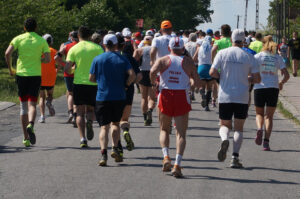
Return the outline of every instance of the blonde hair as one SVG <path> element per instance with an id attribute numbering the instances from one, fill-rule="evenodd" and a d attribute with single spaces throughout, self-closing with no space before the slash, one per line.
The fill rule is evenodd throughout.
<path id="1" fill-rule="evenodd" d="M 274 42 L 272 36 L 270 35 L 266 36 L 265 36 L 263 40 L 263 46 L 262 51 L 268 51 L 272 53 L 272 54 L 276 54 L 277 48 L 277 43 Z"/>

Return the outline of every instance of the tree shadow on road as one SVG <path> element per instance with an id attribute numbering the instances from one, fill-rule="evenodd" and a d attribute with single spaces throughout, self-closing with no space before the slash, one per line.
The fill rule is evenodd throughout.
<path id="1" fill-rule="evenodd" d="M 281 181 L 273 179 L 263 180 L 256 180 L 246 179 L 230 178 L 226 178 L 213 176 L 197 175 L 186 175 L 181 179 L 199 179 L 208 180 L 223 181 L 227 181 L 241 183 L 251 184 L 253 183 L 258 184 L 256 183 L 267 184 L 279 184 L 294 185 L 298 185 L 300 184 L 295 182 Z"/>

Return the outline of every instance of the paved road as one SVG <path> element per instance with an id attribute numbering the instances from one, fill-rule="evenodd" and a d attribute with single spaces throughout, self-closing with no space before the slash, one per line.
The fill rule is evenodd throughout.
<path id="1" fill-rule="evenodd" d="M 194 103 L 190 118 L 186 150 L 183 163 L 185 179 L 176 179 L 161 172 L 161 165 L 162 155 L 158 140 L 159 130 L 156 116 L 152 127 L 144 127 L 138 103 L 140 95 L 136 95 L 131 122 L 132 126 L 131 131 L 136 147 L 135 151 L 129 152 L 125 151 L 126 158 L 123 163 L 118 165 L 109 159 L 109 167 L 104 168 L 98 167 L 97 163 L 100 156 L 97 135 L 93 141 L 89 142 L 90 148 L 86 150 L 79 149 L 79 142 L 77 129 L 73 129 L 70 125 L 64 124 L 66 117 L 66 106 L 64 97 L 55 101 L 58 116 L 48 119 L 46 124 L 36 124 L 37 145 L 27 150 L 21 144 L 22 139 L 16 110 L 1 112 L 1 140 L 3 132 L 8 131 L 12 132 L 10 138 L 0 143 L 0 198 L 10 199 L 23 198 L 45 198 L 49 199 L 58 198 L 68 199 L 85 198 L 101 198 L 105 199 L 124 198 L 134 199 L 139 198 L 200 198 L 217 199 L 222 198 L 227 199 L 262 198 L 266 199 L 289 198 L 293 199 L 300 198 L 300 150 L 299 146 L 300 140 L 299 127 L 276 115 L 273 135 L 271 141 L 272 152 L 265 152 L 259 147 L 254 144 L 255 128 L 254 114 L 252 109 L 246 125 L 244 145 L 241 151 L 241 159 L 246 168 L 242 170 L 236 170 L 228 168 L 229 158 L 223 163 L 218 162 L 216 156 L 220 141 L 218 135 L 218 121 L 216 111 L 204 112 L 199 103 Z M 171 156 L 175 156 L 174 134 L 171 138 Z M 7 120 L 3 122 L 4 114 L 15 120 Z M 95 123 L 95 130 L 100 131 Z"/>

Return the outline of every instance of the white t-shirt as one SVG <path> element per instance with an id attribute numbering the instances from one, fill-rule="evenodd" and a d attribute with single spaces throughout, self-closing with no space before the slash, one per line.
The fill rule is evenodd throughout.
<path id="1" fill-rule="evenodd" d="M 202 44 L 204 44 L 200 46 L 198 53 L 198 65 L 202 65 L 206 64 L 210 65 L 212 64 L 211 57 L 212 59 L 211 55 L 211 51 L 212 47 L 210 43 L 207 41 L 203 41 Z"/>
<path id="2" fill-rule="evenodd" d="M 205 39 L 197 39 L 197 45 L 201 46 L 204 40 Z"/>
<path id="3" fill-rule="evenodd" d="M 186 37 L 182 37 L 182 39 L 184 42 L 184 44 L 188 43 L 188 40 L 190 40 Z"/>
<path id="4" fill-rule="evenodd" d="M 170 52 L 168 48 L 169 42 L 172 37 L 170 36 L 172 35 L 162 35 L 164 36 L 157 37 L 153 39 L 152 44 L 151 46 L 157 48 L 157 58 L 161 58 L 162 57 L 170 54 Z"/>
<path id="5" fill-rule="evenodd" d="M 196 42 L 195 42 L 190 41 L 185 44 L 185 49 L 187 50 L 191 57 L 193 57 L 196 51 L 197 47 L 197 46 Z"/>
<path id="6" fill-rule="evenodd" d="M 260 72 L 261 78 L 261 82 L 258 84 L 254 84 L 254 89 L 271 88 L 279 88 L 278 81 L 278 70 L 281 69 L 286 68 L 286 66 L 283 61 L 283 58 L 277 54 L 272 54 L 268 52 L 260 52 L 254 56 L 257 61 L 259 65 Z"/>
<path id="7" fill-rule="evenodd" d="M 245 51 L 238 47 L 229 47 L 218 52 L 214 60 L 212 67 L 213 68 L 220 71 L 220 76 L 219 99 L 219 103 L 235 103 L 248 104 L 249 96 L 249 88 L 248 75 L 252 73 L 258 73 L 259 71 L 258 63 L 256 61 L 253 56 L 251 56 Z"/>

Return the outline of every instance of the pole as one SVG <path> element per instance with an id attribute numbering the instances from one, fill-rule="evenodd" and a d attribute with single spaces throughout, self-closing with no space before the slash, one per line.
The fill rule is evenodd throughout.
<path id="1" fill-rule="evenodd" d="M 256 0 L 256 24 L 255 26 L 256 32 L 259 28 L 259 0 Z"/>
<path id="2" fill-rule="evenodd" d="M 237 29 L 239 29 L 239 25 L 240 17 L 243 17 L 241 15 L 237 15 Z"/>
<path id="3" fill-rule="evenodd" d="M 247 25 L 247 16 L 248 4 L 248 0 L 246 0 L 245 14 L 244 21 L 244 31 L 246 31 Z"/>

